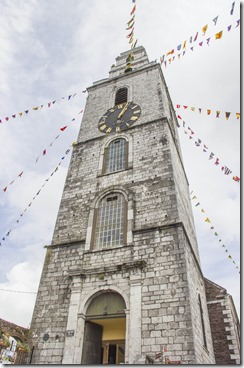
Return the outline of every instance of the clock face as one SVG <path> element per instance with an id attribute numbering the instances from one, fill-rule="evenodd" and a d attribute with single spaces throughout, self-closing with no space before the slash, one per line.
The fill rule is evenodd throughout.
<path id="1" fill-rule="evenodd" d="M 139 105 L 135 103 L 131 102 L 121 104 L 117 105 L 107 111 L 100 119 L 98 124 L 98 128 L 101 132 L 105 133 L 116 132 L 118 133 L 124 130 L 129 129 L 132 124 L 138 119 L 141 113 L 141 109 Z"/>

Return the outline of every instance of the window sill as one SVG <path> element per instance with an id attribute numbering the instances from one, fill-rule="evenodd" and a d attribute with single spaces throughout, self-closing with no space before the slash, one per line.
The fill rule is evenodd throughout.
<path id="1" fill-rule="evenodd" d="M 123 172 L 126 171 L 131 170 L 134 168 L 132 166 L 128 167 L 128 168 L 116 171 L 107 173 L 98 174 L 97 177 L 101 177 L 110 175 Z"/>
<path id="2" fill-rule="evenodd" d="M 134 245 L 130 243 L 130 244 L 118 246 L 118 247 L 105 248 L 101 249 L 94 249 L 86 251 L 84 251 L 84 254 L 91 254 L 95 253 L 104 252 L 118 250 L 125 248 L 129 248 L 127 247 L 132 246 Z"/>

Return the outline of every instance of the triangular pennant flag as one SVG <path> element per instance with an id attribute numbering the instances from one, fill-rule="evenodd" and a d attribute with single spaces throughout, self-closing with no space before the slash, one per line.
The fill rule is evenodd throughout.
<path id="1" fill-rule="evenodd" d="M 241 19 L 237 20 L 237 24 L 235 28 L 237 28 L 240 24 L 240 20 Z"/>
<path id="2" fill-rule="evenodd" d="M 219 118 L 220 112 L 221 111 L 216 111 L 216 118 Z"/>
<path id="3" fill-rule="evenodd" d="M 166 56 L 167 56 L 174 53 L 174 49 L 173 49 L 167 53 Z"/>
<path id="4" fill-rule="evenodd" d="M 212 38 L 209 37 L 206 41 L 209 46 L 210 40 Z"/>
<path id="5" fill-rule="evenodd" d="M 177 50 L 180 51 L 181 49 L 181 44 L 177 46 Z"/>
<path id="6" fill-rule="evenodd" d="M 130 30 L 134 25 L 134 21 L 130 26 L 126 28 L 126 30 Z"/>
<path id="7" fill-rule="evenodd" d="M 208 116 L 209 115 L 211 114 L 211 110 L 209 108 L 207 111 Z"/>
<path id="8" fill-rule="evenodd" d="M 46 155 L 46 149 L 43 150 L 43 155 Z"/>
<path id="9" fill-rule="evenodd" d="M 221 39 L 222 37 L 223 31 L 221 31 L 215 34 L 215 39 Z"/>
<path id="10" fill-rule="evenodd" d="M 229 112 L 224 113 L 226 114 L 226 120 L 228 120 L 231 113 Z"/>
<path id="11" fill-rule="evenodd" d="M 65 126 L 59 129 L 62 131 L 64 131 L 67 127 L 68 126 Z"/>
<path id="12" fill-rule="evenodd" d="M 39 107 L 35 107 L 33 108 L 31 109 L 33 110 L 38 110 Z"/>
<path id="13" fill-rule="evenodd" d="M 239 119 L 240 117 L 240 113 L 236 113 L 236 118 Z"/>
<path id="14" fill-rule="evenodd" d="M 21 111 L 20 113 L 19 111 L 19 115 L 21 118 L 23 113 Z"/>
<path id="15" fill-rule="evenodd" d="M 208 26 L 208 25 L 205 25 L 202 29 L 203 34 L 204 36 L 207 30 Z"/>
<path id="16" fill-rule="evenodd" d="M 202 46 L 203 45 L 203 41 L 199 43 L 199 46 Z"/>
<path id="17" fill-rule="evenodd" d="M 131 15 L 135 12 L 136 8 L 136 6 L 135 4 L 130 14 Z"/>
<path id="18" fill-rule="evenodd" d="M 194 38 L 194 43 L 196 41 L 198 36 L 198 32 L 197 32 Z"/>
<path id="19" fill-rule="evenodd" d="M 206 218 L 205 221 L 206 222 L 210 223 L 210 222 L 209 218 Z"/>
<path id="20" fill-rule="evenodd" d="M 216 25 L 218 18 L 218 16 L 217 16 L 213 19 L 214 25 Z"/>
<path id="21" fill-rule="evenodd" d="M 232 5 L 230 13 L 232 16 L 234 11 L 235 2 L 233 2 Z"/>
<path id="22" fill-rule="evenodd" d="M 238 176 L 234 176 L 233 179 L 235 181 L 240 182 L 240 178 Z"/>
<path id="23" fill-rule="evenodd" d="M 227 27 L 228 33 L 231 29 L 232 25 L 231 25 Z"/>
<path id="24" fill-rule="evenodd" d="M 131 22 L 133 22 L 135 17 L 135 13 L 133 16 L 127 24 L 129 26 Z"/>

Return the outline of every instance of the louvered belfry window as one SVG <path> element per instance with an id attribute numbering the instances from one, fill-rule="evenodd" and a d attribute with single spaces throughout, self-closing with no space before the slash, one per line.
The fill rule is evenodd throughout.
<path id="1" fill-rule="evenodd" d="M 126 169 L 127 165 L 127 143 L 125 139 L 124 138 L 120 138 L 112 141 L 105 150 L 104 161 L 104 167 L 103 172 L 105 173 L 109 173 L 118 171 Z"/>
<path id="2" fill-rule="evenodd" d="M 126 204 L 124 196 L 120 193 L 110 193 L 101 200 L 98 207 L 96 216 L 95 237 L 94 241 L 96 249 L 103 249 L 125 245 L 125 237 L 126 209 Z"/>
<path id="3" fill-rule="evenodd" d="M 123 88 L 119 89 L 116 93 L 115 101 L 115 105 L 126 103 L 128 98 L 128 89 L 126 88 Z"/>

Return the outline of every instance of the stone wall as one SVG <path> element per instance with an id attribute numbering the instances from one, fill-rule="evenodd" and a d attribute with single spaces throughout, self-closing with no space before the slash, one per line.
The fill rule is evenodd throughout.
<path id="1" fill-rule="evenodd" d="M 209 280 L 205 279 L 206 291 L 209 314 L 211 325 L 213 342 L 216 364 L 240 364 L 240 339 L 239 322 L 232 299 L 225 289 Z"/>

